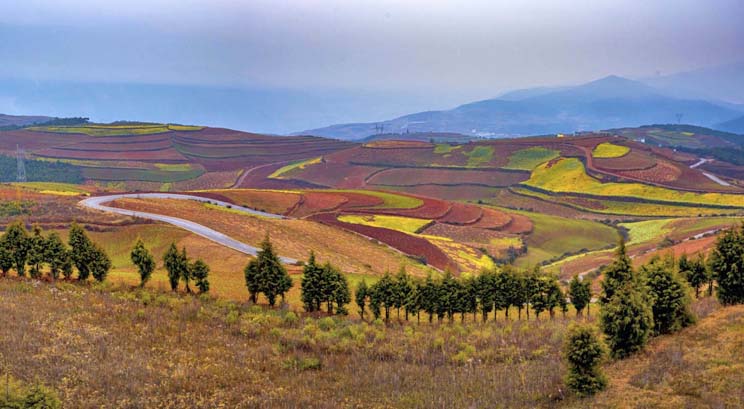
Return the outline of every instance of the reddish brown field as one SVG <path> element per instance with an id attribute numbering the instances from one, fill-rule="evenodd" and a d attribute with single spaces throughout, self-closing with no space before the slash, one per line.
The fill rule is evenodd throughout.
<path id="1" fill-rule="evenodd" d="M 360 234 L 387 244 L 401 252 L 423 258 L 427 264 L 441 270 L 459 271 L 459 267 L 451 260 L 436 246 L 425 239 L 413 236 L 400 232 L 383 228 L 341 222 L 337 218 L 338 214 L 334 213 L 323 213 L 311 216 L 309 219 L 325 224 Z"/>
<path id="2" fill-rule="evenodd" d="M 392 168 L 376 173 L 366 181 L 370 185 L 411 186 L 422 185 L 442 185 L 446 186 L 469 185 L 478 185 L 494 187 L 507 187 L 524 181 L 529 178 L 529 172 L 513 172 L 494 170 L 483 171 L 479 170 L 468 170 L 464 169 L 456 170 L 432 168 Z"/>

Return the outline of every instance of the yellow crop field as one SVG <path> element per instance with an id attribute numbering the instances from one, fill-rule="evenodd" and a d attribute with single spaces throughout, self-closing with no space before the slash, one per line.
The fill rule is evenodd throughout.
<path id="1" fill-rule="evenodd" d="M 565 158 L 553 163 L 540 165 L 533 171 L 529 180 L 525 182 L 526 185 L 558 193 L 580 193 L 608 197 L 628 197 L 640 199 L 692 204 L 740 207 L 744 208 L 744 195 L 713 193 L 702 193 L 684 192 L 637 183 L 602 183 L 596 179 L 586 174 L 584 166 L 577 158 Z"/>
<path id="2" fill-rule="evenodd" d="M 337 218 L 343 222 L 390 229 L 407 233 L 415 233 L 431 222 L 431 220 L 422 219 L 398 216 L 380 215 L 342 215 Z"/>
<path id="3" fill-rule="evenodd" d="M 91 136 L 111 136 L 140 135 L 155 134 L 169 132 L 169 126 L 160 124 L 152 125 L 100 125 L 90 124 L 92 125 L 72 126 L 53 126 L 31 127 L 26 129 L 34 131 L 57 133 L 74 133 L 83 134 Z"/>
<path id="4" fill-rule="evenodd" d="M 667 219 L 659 219 L 628 223 L 621 223 L 619 225 L 628 229 L 629 239 L 627 243 L 629 245 L 644 243 L 671 233 L 672 229 L 668 226 L 671 220 Z"/>
<path id="5" fill-rule="evenodd" d="M 530 171 L 540 164 L 553 159 L 559 156 L 559 152 L 555 150 L 549 149 L 539 146 L 519 150 L 513 153 L 509 158 L 509 163 L 503 167 L 507 169 L 528 170 Z"/>
<path id="6" fill-rule="evenodd" d="M 294 170 L 301 170 L 310 165 L 321 163 L 322 157 L 317 157 L 315 158 L 295 162 L 287 165 L 280 168 L 275 171 L 270 175 L 268 177 L 272 179 L 283 179 L 284 175 Z"/>
<path id="7" fill-rule="evenodd" d="M 610 143 L 606 142 L 598 145 L 593 149 L 592 154 L 593 158 L 614 158 L 621 157 L 625 155 L 630 152 L 630 148 L 625 146 L 617 145 Z"/>

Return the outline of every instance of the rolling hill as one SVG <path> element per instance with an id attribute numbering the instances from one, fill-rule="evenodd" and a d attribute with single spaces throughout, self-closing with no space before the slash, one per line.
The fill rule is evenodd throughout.
<path id="1" fill-rule="evenodd" d="M 516 91 L 498 98 L 470 103 L 445 111 L 430 111 L 415 113 L 379 123 L 357 123 L 343 124 L 304 131 L 300 133 L 345 139 L 360 139 L 375 133 L 375 127 L 380 125 L 392 132 L 452 132 L 478 136 L 496 137 L 534 135 L 637 126 L 652 123 L 671 123 L 682 119 L 687 123 L 707 126 L 730 120 L 740 115 L 740 111 L 698 99 L 684 99 L 672 97 L 648 85 L 616 76 L 608 77 L 574 87 Z"/>
<path id="2" fill-rule="evenodd" d="M 742 116 L 737 118 L 724 122 L 717 124 L 715 128 L 730 132 L 736 133 L 737 134 L 744 135 L 744 116 Z"/>

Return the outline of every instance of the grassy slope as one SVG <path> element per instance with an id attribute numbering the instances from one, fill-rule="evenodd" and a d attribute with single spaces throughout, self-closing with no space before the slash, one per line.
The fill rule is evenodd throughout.
<path id="1" fill-rule="evenodd" d="M 613 363 L 607 371 L 610 381 L 609 390 L 588 401 L 577 403 L 569 406 L 606 408 L 629 407 L 662 408 L 744 407 L 744 399 L 741 388 L 744 383 L 744 356 L 741 352 L 741 341 L 744 337 L 744 305 L 718 309 L 694 326 L 672 336 L 661 337 L 652 341 L 646 351 L 623 361 Z M 707 309 L 714 309 L 712 300 L 707 302 Z"/>
<path id="2" fill-rule="evenodd" d="M 606 142 L 598 145 L 593 149 L 592 154 L 593 158 L 614 158 L 621 157 L 625 155 L 630 152 L 630 148 L 625 146 L 617 145 L 610 143 Z"/>
<path id="3" fill-rule="evenodd" d="M 575 252 L 585 248 L 591 250 L 602 248 L 615 243 L 618 239 L 617 231 L 613 228 L 597 222 L 577 219 L 571 219 L 544 214 L 522 211 L 509 210 L 508 211 L 524 215 L 530 218 L 534 225 L 533 232 L 527 236 L 525 241 L 528 246 L 528 253 L 516 260 L 515 264 L 522 267 L 530 266 L 563 254 L 567 252 Z"/>
<path id="4" fill-rule="evenodd" d="M 530 147 L 532 148 L 522 149 L 512 154 L 509 158 L 509 162 L 504 168 L 509 169 L 526 170 L 531 171 L 540 164 L 546 162 L 559 156 L 559 152 L 554 150 L 541 147 Z"/>

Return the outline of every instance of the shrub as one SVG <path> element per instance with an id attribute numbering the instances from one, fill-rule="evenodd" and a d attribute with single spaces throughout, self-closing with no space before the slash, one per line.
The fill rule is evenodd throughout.
<path id="1" fill-rule="evenodd" d="M 604 346 L 598 337 L 594 328 L 587 325 L 574 325 L 569 329 L 569 333 L 565 342 L 564 353 L 568 366 L 568 375 L 566 381 L 568 388 L 580 396 L 588 396 L 604 389 L 607 385 L 607 380 L 599 366 L 606 353 Z"/>

